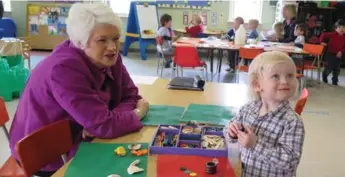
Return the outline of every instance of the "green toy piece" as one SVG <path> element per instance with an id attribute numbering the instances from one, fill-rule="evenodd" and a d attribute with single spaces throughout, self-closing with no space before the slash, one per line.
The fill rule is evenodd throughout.
<path id="1" fill-rule="evenodd" d="M 27 79 L 29 75 L 29 71 L 28 69 L 24 67 L 23 58 L 23 56 L 19 55 L 15 55 L 17 56 L 11 56 L 1 57 L 0 60 L 0 96 L 4 98 L 5 101 L 9 101 L 16 97 L 19 98 L 22 93 L 23 90 Z"/>

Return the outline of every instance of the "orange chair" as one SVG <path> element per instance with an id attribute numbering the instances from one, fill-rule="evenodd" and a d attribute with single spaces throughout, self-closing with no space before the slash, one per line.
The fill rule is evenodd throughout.
<path id="1" fill-rule="evenodd" d="M 17 176 L 15 177 L 20 177 L 24 176 L 24 172 L 23 171 L 17 163 L 15 159 L 11 156 L 6 161 L 1 167 L 0 170 L 0 177 L 12 177 Z M 0 99 L 0 125 L 3 129 L 7 140 L 9 140 L 9 134 L 7 129 L 5 125 L 6 122 L 8 122 L 9 118 L 7 110 L 5 104 L 4 100 L 1 96 Z"/>
<path id="2" fill-rule="evenodd" d="M 205 74 L 205 80 L 207 80 L 208 75 L 207 66 L 205 62 L 200 60 L 197 50 L 194 46 L 195 45 L 187 44 L 177 44 L 175 50 L 174 62 L 176 65 L 176 66 L 181 68 L 181 76 L 183 76 L 183 68 L 193 68 L 202 67 Z"/>
<path id="3" fill-rule="evenodd" d="M 236 66 L 237 70 L 237 78 L 236 80 L 238 83 L 239 79 L 239 71 L 246 72 L 248 72 L 249 68 L 249 65 L 244 65 L 244 61 L 247 60 L 249 61 L 254 59 L 255 57 L 264 52 L 264 48 L 252 48 L 240 47 L 239 52 L 239 56 L 241 59 L 238 66 Z"/>
<path id="4" fill-rule="evenodd" d="M 68 152 L 72 147 L 73 145 L 69 120 L 64 120 L 48 125 L 40 129 L 33 132 L 25 137 L 16 144 L 16 150 L 18 154 L 21 164 L 26 176 L 31 176 L 37 172 L 42 168 L 48 164 L 57 161 L 61 156 L 64 163 L 66 163 L 66 159 L 64 154 Z"/>
<path id="5" fill-rule="evenodd" d="M 309 92 L 307 88 L 304 88 L 300 97 L 297 102 L 295 106 L 295 111 L 298 115 L 302 115 L 300 114 L 302 113 L 308 97 L 309 96 Z"/>
<path id="6" fill-rule="evenodd" d="M 320 64 L 324 50 L 324 46 L 322 45 L 308 44 L 304 44 L 303 46 L 303 50 L 309 52 L 314 58 L 313 62 L 312 63 L 304 61 L 304 65 L 302 71 L 306 70 L 311 72 L 311 77 L 313 80 L 313 70 L 318 70 L 318 79 L 317 77 L 319 84 L 320 82 Z"/>

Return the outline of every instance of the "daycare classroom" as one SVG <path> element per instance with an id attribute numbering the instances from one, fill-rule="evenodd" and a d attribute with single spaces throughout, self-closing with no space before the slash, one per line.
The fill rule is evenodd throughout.
<path id="1" fill-rule="evenodd" d="M 344 159 L 345 111 L 343 107 L 345 98 L 345 1 L 239 0 L 75 0 L 20 1 L 0 0 L 0 129 L 0 177 L 195 177 L 345 177 Z"/>

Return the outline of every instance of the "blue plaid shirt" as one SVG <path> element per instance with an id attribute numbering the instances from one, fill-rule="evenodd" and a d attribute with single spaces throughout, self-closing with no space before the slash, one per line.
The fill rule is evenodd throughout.
<path id="1" fill-rule="evenodd" d="M 240 147 L 242 166 L 242 177 L 292 177 L 296 176 L 297 167 L 300 161 L 304 139 L 305 132 L 303 122 L 290 106 L 288 101 L 282 102 L 277 109 L 262 116 L 259 115 L 260 109 L 262 102 L 260 101 L 253 101 L 243 106 L 232 121 L 236 121 L 244 125 L 252 128 L 258 138 L 257 144 L 252 148 L 246 148 Z M 237 139 L 232 138 L 227 134 L 228 126 L 226 126 L 224 130 L 224 135 L 228 143 L 236 143 Z"/>

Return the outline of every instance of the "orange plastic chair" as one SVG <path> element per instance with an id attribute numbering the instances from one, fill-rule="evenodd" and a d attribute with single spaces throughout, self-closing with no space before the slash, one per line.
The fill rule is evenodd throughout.
<path id="1" fill-rule="evenodd" d="M 69 120 L 63 120 L 46 126 L 40 129 L 33 132 L 25 137 L 16 144 L 16 150 L 18 154 L 21 165 L 24 171 L 26 176 L 31 176 L 37 172 L 42 168 L 48 164 L 57 161 L 61 156 L 64 163 L 66 163 L 66 159 L 64 155 L 66 153 L 71 149 L 73 145 L 70 126 Z"/>
<path id="2" fill-rule="evenodd" d="M 302 115 L 300 114 L 302 113 L 308 97 L 309 96 L 309 92 L 307 88 L 304 88 L 300 97 L 297 102 L 295 106 L 295 111 L 298 115 Z"/>
<path id="3" fill-rule="evenodd" d="M 314 58 L 315 59 L 311 62 L 308 62 L 304 61 L 304 65 L 302 69 L 302 71 L 306 70 L 311 72 L 311 77 L 313 80 L 313 74 L 312 70 L 315 70 L 320 69 L 320 64 L 322 56 L 324 51 L 324 47 L 323 45 L 309 44 L 304 44 L 303 46 L 303 50 L 309 52 Z M 318 82 L 320 82 L 320 71 L 318 71 Z"/>
<path id="4" fill-rule="evenodd" d="M 264 48 L 252 48 L 240 47 L 239 52 L 239 57 L 241 58 L 240 62 L 238 66 L 236 66 L 237 70 L 237 83 L 239 79 L 239 71 L 246 72 L 248 72 L 249 68 L 249 65 L 244 65 L 244 61 L 247 60 L 253 60 L 255 57 L 264 52 Z"/>
<path id="5" fill-rule="evenodd" d="M 18 177 L 22 177 L 24 176 L 24 172 L 23 171 L 17 163 L 15 159 L 14 159 L 11 155 L 1 167 L 0 170 L 0 176 L 3 177 L 14 177 L 14 176 Z M 0 98 L 0 125 L 3 129 L 6 136 L 7 140 L 9 140 L 9 134 L 7 129 L 5 125 L 6 121 L 7 123 L 9 119 L 9 117 L 5 104 L 4 100 L 1 96 Z"/>
<path id="6" fill-rule="evenodd" d="M 181 68 L 181 74 L 183 77 L 183 68 L 190 68 L 203 67 L 203 71 L 205 72 L 205 78 L 207 81 L 208 73 L 207 68 L 207 64 L 203 61 L 200 60 L 196 47 L 193 46 L 195 45 L 185 44 L 177 44 L 175 48 L 175 51 L 174 62 L 176 65 L 176 66 Z"/>

